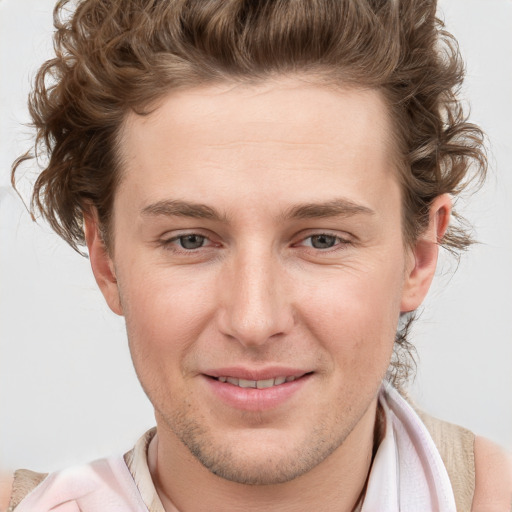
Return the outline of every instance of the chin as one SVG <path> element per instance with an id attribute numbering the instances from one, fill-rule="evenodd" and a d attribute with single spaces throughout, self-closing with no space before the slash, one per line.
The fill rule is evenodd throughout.
<path id="1" fill-rule="evenodd" d="M 340 428 L 335 437 L 329 428 L 320 422 L 312 428 L 297 432 L 276 429 L 256 428 L 244 432 L 223 430 L 221 439 L 204 425 L 183 416 L 178 420 L 168 424 L 181 442 L 204 467 L 214 474 L 226 480 L 247 485 L 273 485 L 287 482 L 306 474 L 322 462 L 341 445 L 349 433 Z"/>
<path id="2" fill-rule="evenodd" d="M 336 447 L 331 448 L 325 453 L 311 448 L 304 450 L 297 448 L 292 452 L 282 447 L 279 451 L 267 447 L 255 456 L 251 456 L 245 453 L 231 449 L 213 452 L 212 450 L 192 452 L 199 462 L 212 473 L 226 480 L 245 485 L 272 485 L 285 483 L 295 479 L 310 471 L 327 457 Z"/>

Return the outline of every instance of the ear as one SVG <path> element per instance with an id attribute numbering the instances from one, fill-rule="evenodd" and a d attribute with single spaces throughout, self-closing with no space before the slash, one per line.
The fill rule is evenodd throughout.
<path id="1" fill-rule="evenodd" d="M 115 269 L 113 261 L 106 247 L 100 230 L 96 212 L 92 211 L 84 214 L 84 229 L 86 242 L 88 249 L 91 266 L 97 283 L 108 305 L 113 312 L 119 315 L 123 315 Z"/>
<path id="2" fill-rule="evenodd" d="M 402 295 L 401 312 L 407 312 L 412 311 L 418 308 L 426 296 L 435 273 L 437 263 L 439 244 L 448 228 L 452 206 L 451 198 L 447 193 L 437 197 L 433 202 L 429 211 L 429 222 L 426 229 L 410 249 L 410 262 L 408 266 Z"/>

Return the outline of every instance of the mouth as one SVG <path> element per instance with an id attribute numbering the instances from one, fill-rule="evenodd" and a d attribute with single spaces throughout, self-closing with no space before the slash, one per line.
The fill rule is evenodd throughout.
<path id="1" fill-rule="evenodd" d="M 273 378 L 258 380 L 252 380 L 228 376 L 210 377 L 222 383 L 225 383 L 242 388 L 265 389 L 270 388 L 294 381 L 308 374 L 304 374 L 297 376 L 280 376 Z"/>
<path id="2" fill-rule="evenodd" d="M 308 386 L 308 382 L 313 375 L 314 371 L 306 372 L 302 369 L 276 368 L 261 370 L 252 370 L 240 368 L 227 368 L 208 371 L 202 374 L 210 384 L 209 388 L 222 402 L 232 408 L 247 411 L 260 412 L 274 410 L 286 403 Z"/>

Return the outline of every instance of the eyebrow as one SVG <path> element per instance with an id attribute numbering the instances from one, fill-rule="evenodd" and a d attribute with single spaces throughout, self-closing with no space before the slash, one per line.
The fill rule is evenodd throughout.
<path id="1" fill-rule="evenodd" d="M 225 220 L 225 216 L 220 214 L 215 209 L 203 204 L 189 202 L 178 200 L 163 200 L 149 205 L 142 209 L 141 213 L 145 216 L 174 216 L 213 220 Z"/>
<path id="2" fill-rule="evenodd" d="M 316 218 L 337 217 L 342 216 L 347 217 L 359 214 L 370 215 L 374 215 L 375 211 L 368 207 L 353 202 L 343 198 L 338 198 L 327 202 L 315 203 L 306 203 L 297 205 L 292 207 L 283 214 L 284 219 L 288 219 L 292 218 L 299 219 L 309 219 Z"/>
<path id="3" fill-rule="evenodd" d="M 359 214 L 372 215 L 376 214 L 372 209 L 343 198 L 338 198 L 327 202 L 311 203 L 305 203 L 292 206 L 288 209 L 280 216 L 282 220 L 297 219 L 310 219 L 317 218 L 338 217 L 342 216 L 347 217 Z M 207 205 L 179 200 L 162 200 L 144 207 L 141 211 L 143 216 L 172 216 L 212 220 L 227 222 L 228 219 L 226 215 L 220 213 L 215 209 Z"/>

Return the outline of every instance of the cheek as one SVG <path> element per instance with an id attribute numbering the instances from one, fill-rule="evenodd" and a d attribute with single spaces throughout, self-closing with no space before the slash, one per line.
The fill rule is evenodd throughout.
<path id="1" fill-rule="evenodd" d="M 190 377 L 190 372 L 186 372 L 188 359 L 194 351 L 194 343 L 200 335 L 204 325 L 204 317 L 200 313 L 201 308 L 191 287 L 182 288 L 170 286 L 163 277 L 159 279 L 149 279 L 131 280 L 125 287 L 121 279 L 121 299 L 123 304 L 130 351 L 136 373 L 143 389 L 157 409 L 159 404 L 172 403 L 176 400 L 183 401 L 188 392 L 185 377 Z"/>
<path id="2" fill-rule="evenodd" d="M 400 270 L 380 266 L 368 266 L 362 271 L 341 269 L 322 285 L 315 284 L 304 288 L 306 292 L 299 301 L 304 305 L 301 316 L 306 319 L 309 330 L 325 345 L 328 351 L 344 361 L 343 366 L 347 368 L 387 367 L 392 352 L 399 315 L 403 280 Z"/>
<path id="3" fill-rule="evenodd" d="M 209 295 L 205 281 L 175 275 L 166 268 L 156 272 L 153 268 L 151 272 L 130 272 L 130 278 L 126 280 L 122 279 L 123 275 L 119 276 L 120 292 L 131 348 L 145 357 L 157 359 L 166 353 L 184 350 L 193 343 L 211 317 L 212 305 L 208 299 Z M 132 277 L 136 273 L 138 277 Z"/>

